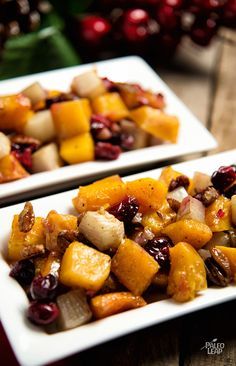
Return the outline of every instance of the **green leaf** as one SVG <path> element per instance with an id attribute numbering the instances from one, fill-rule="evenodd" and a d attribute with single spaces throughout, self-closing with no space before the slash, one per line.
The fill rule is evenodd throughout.
<path id="1" fill-rule="evenodd" d="M 69 42 L 61 32 L 60 30 L 54 27 L 48 27 L 38 32 L 20 36 L 9 39 L 6 43 L 5 48 L 0 66 L 0 80 L 23 75 L 33 73 L 76 65 L 80 63 L 79 57 Z"/>

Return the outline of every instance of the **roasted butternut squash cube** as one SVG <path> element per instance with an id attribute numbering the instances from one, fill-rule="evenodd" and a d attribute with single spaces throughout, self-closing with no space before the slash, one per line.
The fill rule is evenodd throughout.
<path id="1" fill-rule="evenodd" d="M 38 254 L 42 254 L 45 250 L 45 236 L 43 223 L 43 219 L 40 217 L 35 217 L 35 222 L 32 228 L 29 232 L 21 232 L 19 228 L 19 224 L 18 220 L 20 215 L 15 215 L 13 219 L 12 226 L 11 235 L 8 244 L 8 257 L 10 261 L 18 261 L 32 256 Z"/>
<path id="2" fill-rule="evenodd" d="M 232 247 L 218 246 L 215 247 L 220 250 L 227 258 L 230 264 L 230 268 L 234 279 L 234 282 L 236 282 L 236 248 Z"/>
<path id="3" fill-rule="evenodd" d="M 205 224 L 201 222 L 189 219 L 183 219 L 169 225 L 165 227 L 162 231 L 162 233 L 170 237 L 174 244 L 184 241 L 192 245 L 194 248 L 199 249 L 205 245 L 212 237 L 212 233 L 209 227 Z"/>
<path id="4" fill-rule="evenodd" d="M 130 114 L 131 118 L 138 124 L 140 128 L 151 134 L 157 138 L 174 143 L 176 143 L 178 137 L 179 129 L 179 121 L 177 117 L 168 115 L 161 111 L 157 109 L 147 106 L 142 106 L 131 111 Z"/>
<path id="5" fill-rule="evenodd" d="M 79 242 L 72 242 L 66 250 L 63 256 L 60 271 L 60 280 L 64 285 L 72 287 L 79 287 L 83 288 L 87 290 L 98 291 L 102 287 L 110 272 L 111 260 L 109 256 L 98 251 Z"/>
<path id="6" fill-rule="evenodd" d="M 103 206 L 111 206 L 123 200 L 126 196 L 126 187 L 124 183 L 118 175 L 115 175 L 110 177 L 99 180 L 93 183 L 86 186 L 81 186 L 79 189 L 78 196 L 73 199 L 73 203 L 76 210 L 80 213 L 87 211 L 95 211 L 99 209 Z"/>
<path id="7" fill-rule="evenodd" d="M 139 209 L 141 213 L 156 211 L 160 209 L 164 202 L 167 192 L 167 188 L 165 184 L 157 180 L 150 178 L 143 178 L 132 181 L 126 183 L 127 190 L 127 194 L 135 197 L 138 201 L 140 206 Z"/>
<path id="8" fill-rule="evenodd" d="M 57 244 L 57 240 L 58 234 L 62 231 L 66 230 L 70 231 L 74 231 L 78 229 L 77 222 L 77 217 L 73 215 L 65 214 L 60 214 L 53 210 L 48 213 L 48 214 L 46 219 L 44 223 L 45 228 L 46 240 L 46 248 L 51 251 L 57 251 L 58 249 Z"/>
<path id="9" fill-rule="evenodd" d="M 93 299 L 92 297 L 90 305 L 94 316 L 97 319 L 104 318 L 108 316 L 116 314 L 124 311 L 141 307 L 147 304 L 141 296 L 135 296 L 131 293 L 127 292 L 114 292 L 116 293 L 111 293 L 95 296 Z"/>
<path id="10" fill-rule="evenodd" d="M 160 175 L 159 180 L 163 182 L 169 187 L 171 181 L 176 179 L 178 177 L 182 175 L 182 173 L 175 170 L 170 166 L 163 168 Z"/>
<path id="11" fill-rule="evenodd" d="M 61 142 L 60 149 L 60 155 L 63 159 L 65 161 L 70 164 L 82 163 L 83 162 L 90 161 L 94 160 L 94 143 L 91 134 L 87 132 L 71 138 L 66 139 Z"/>
<path id="12" fill-rule="evenodd" d="M 60 255 L 56 252 L 50 252 L 48 256 L 45 261 L 46 262 L 43 262 L 41 269 L 41 275 L 43 276 L 47 276 L 48 274 L 52 274 L 56 276 L 58 276 L 61 262 L 61 255 Z"/>
<path id="13" fill-rule="evenodd" d="M 100 114 L 111 119 L 113 121 L 118 121 L 129 116 L 129 112 L 123 101 L 118 93 L 114 92 L 115 93 L 107 93 L 97 97 L 93 99 L 92 104 L 93 111 L 97 114 Z"/>
<path id="14" fill-rule="evenodd" d="M 167 201 L 168 200 L 164 200 L 163 204 L 157 212 L 155 212 L 143 214 L 142 219 L 142 224 L 143 226 L 149 228 L 155 235 L 160 234 L 161 230 L 166 226 L 172 222 L 175 221 L 176 215 L 176 214 L 170 207 Z"/>
<path id="15" fill-rule="evenodd" d="M 213 232 L 218 232 L 222 231 L 229 230 L 232 228 L 231 217 L 231 201 L 225 197 L 223 196 L 219 196 L 210 206 L 206 208 L 205 219 L 206 223 L 210 228 Z"/>
<path id="16" fill-rule="evenodd" d="M 67 101 L 65 102 L 52 104 L 51 111 L 56 131 L 57 134 L 60 139 L 67 139 L 78 135 L 84 133 L 89 132 L 90 128 L 90 123 L 91 111 L 89 101 L 86 99 L 81 99 L 79 100 Z"/>
<path id="17" fill-rule="evenodd" d="M 132 240 L 126 239 L 119 247 L 116 253 L 112 259 L 111 270 L 117 277 L 122 284 L 127 288 L 135 295 L 140 295 L 147 289 L 151 282 L 154 276 L 158 271 L 159 267 L 158 263 L 139 245 Z"/>
<path id="18" fill-rule="evenodd" d="M 0 97 L 0 130 L 9 131 L 16 131 L 20 133 L 22 132 L 25 124 L 27 120 L 33 113 L 31 110 L 31 104 L 30 99 L 22 94 L 18 94 L 16 95 L 4 96 Z"/>
<path id="19" fill-rule="evenodd" d="M 168 281 L 168 286 L 167 290 L 168 294 L 172 296 L 175 300 L 179 302 L 183 302 L 191 300 L 195 297 L 198 292 L 207 288 L 206 273 L 204 263 L 202 259 L 195 249 L 189 244 L 184 242 L 181 242 L 176 245 L 170 249 L 170 258 L 171 266 Z"/>
<path id="20" fill-rule="evenodd" d="M 10 155 L 7 155 L 1 159 L 0 160 L 0 183 L 4 183 L 23 178 L 29 176 L 29 174 L 12 154 L 8 154 Z"/>

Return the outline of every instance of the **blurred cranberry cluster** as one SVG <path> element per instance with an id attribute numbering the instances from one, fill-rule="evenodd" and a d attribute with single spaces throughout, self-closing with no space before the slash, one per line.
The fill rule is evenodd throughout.
<path id="1" fill-rule="evenodd" d="M 105 52 L 112 49 L 118 52 L 122 50 L 126 53 L 151 53 L 158 51 L 158 55 L 166 53 L 170 55 L 175 51 L 183 36 L 189 36 L 195 44 L 202 46 L 207 46 L 218 31 L 219 27 L 223 26 L 236 28 L 236 0 L 101 0 L 94 2 L 97 5 L 92 6 L 89 13 L 80 16 L 77 21 L 77 29 L 79 36 L 79 45 L 82 43 L 85 53 L 90 54 L 99 50 Z"/>

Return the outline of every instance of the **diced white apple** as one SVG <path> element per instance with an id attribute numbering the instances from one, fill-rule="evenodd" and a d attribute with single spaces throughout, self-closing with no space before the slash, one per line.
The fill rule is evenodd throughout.
<path id="1" fill-rule="evenodd" d="M 79 231 L 93 244 L 101 251 L 109 250 L 110 248 L 117 249 L 121 242 L 124 237 L 124 224 L 112 215 L 106 211 L 102 212 L 99 211 L 95 212 L 91 211 L 87 211 L 83 217 L 80 223 L 79 227 Z"/>
<path id="2" fill-rule="evenodd" d="M 183 187 L 179 187 L 170 192 L 168 192 L 167 196 L 167 200 L 170 199 L 172 199 L 176 201 L 180 204 L 182 203 L 180 202 L 182 202 L 184 198 L 188 196 L 188 194 L 185 188 Z"/>
<path id="3" fill-rule="evenodd" d="M 209 186 L 212 184 L 211 181 L 211 177 L 209 175 L 199 172 L 195 172 L 193 178 L 193 187 L 196 193 L 200 192 L 204 190 Z"/>
<path id="4" fill-rule="evenodd" d="M 186 219 L 190 219 L 202 222 L 205 222 L 205 208 L 203 204 L 198 200 L 190 196 L 189 196 L 185 198 L 184 198 L 181 204 L 177 214 L 177 220 Z"/>
<path id="5" fill-rule="evenodd" d="M 233 195 L 231 198 L 231 207 L 232 221 L 233 225 L 236 225 L 236 195 Z"/>
<path id="6" fill-rule="evenodd" d="M 25 127 L 24 128 L 24 134 L 35 138 L 42 142 L 47 142 L 53 140 L 56 135 L 56 131 L 54 125 L 52 117 L 50 110 L 43 110 L 45 111 L 40 111 L 35 113 L 26 123 Z"/>
<path id="7" fill-rule="evenodd" d="M 22 93 L 31 100 L 31 102 L 33 105 L 46 98 L 46 92 L 40 84 L 39 82 L 35 82 L 26 88 L 22 90 Z"/>
<path id="8" fill-rule="evenodd" d="M 10 154 L 11 146 L 10 140 L 4 133 L 0 132 L 0 159 L 1 159 L 7 155 L 9 155 Z"/>
<path id="9" fill-rule="evenodd" d="M 132 150 L 134 149 L 138 149 L 146 147 L 148 144 L 148 135 L 145 131 L 140 129 L 133 121 L 129 121 L 129 120 L 124 119 L 120 121 L 120 124 L 121 130 L 124 134 L 131 135 L 132 135 L 134 139 L 134 144 L 133 142 Z"/>
<path id="10" fill-rule="evenodd" d="M 58 168 L 62 166 L 62 161 L 59 155 L 58 147 L 55 143 L 51 143 L 45 146 L 44 146 L 35 152 L 32 156 L 32 170 L 34 173 L 53 170 Z"/>
<path id="11" fill-rule="evenodd" d="M 81 97 L 89 98 L 93 98 L 103 94 L 106 93 L 106 89 L 102 80 L 97 74 L 96 70 L 91 70 L 75 77 L 72 82 L 71 88 L 74 93 Z"/>

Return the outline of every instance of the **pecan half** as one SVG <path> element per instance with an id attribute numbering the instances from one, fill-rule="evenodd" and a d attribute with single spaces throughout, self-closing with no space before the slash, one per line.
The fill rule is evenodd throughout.
<path id="1" fill-rule="evenodd" d="M 226 256 L 217 248 L 214 247 L 210 249 L 210 255 L 209 257 L 205 259 L 205 266 L 207 274 L 208 280 L 212 283 L 218 286 L 223 287 L 227 286 L 229 283 L 231 279 L 232 275 L 229 262 Z"/>
<path id="2" fill-rule="evenodd" d="M 78 240 L 78 238 L 79 232 L 76 230 L 63 230 L 59 232 L 57 238 L 57 247 L 61 253 L 64 253 L 68 246 L 74 241 Z"/>
<path id="3" fill-rule="evenodd" d="M 219 196 L 219 195 L 217 191 L 214 187 L 210 186 L 201 192 L 197 193 L 194 197 L 195 198 L 202 202 L 205 207 L 207 207 L 213 203 Z"/>
<path id="4" fill-rule="evenodd" d="M 25 233 L 29 232 L 32 228 L 35 222 L 35 217 L 32 204 L 30 203 L 32 202 L 26 202 L 24 208 L 20 214 L 19 217 L 18 221 L 19 229 L 20 231 Z"/>
<path id="5" fill-rule="evenodd" d="M 184 175 L 181 175 L 176 178 L 177 179 L 172 179 L 169 185 L 168 190 L 168 191 L 172 191 L 177 188 L 180 187 L 184 187 L 186 190 L 189 186 L 190 182 L 188 177 Z"/>

